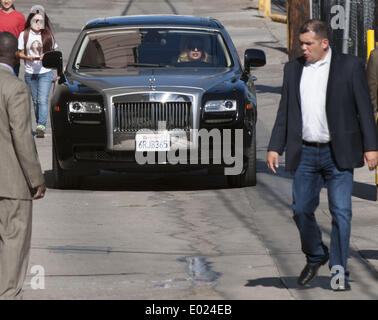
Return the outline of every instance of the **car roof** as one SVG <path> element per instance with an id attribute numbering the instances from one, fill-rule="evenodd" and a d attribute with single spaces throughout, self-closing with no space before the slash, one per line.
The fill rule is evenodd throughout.
<path id="1" fill-rule="evenodd" d="M 127 26 L 165 26 L 184 27 L 207 28 L 224 29 L 223 25 L 217 20 L 209 17 L 208 18 L 200 17 L 189 16 L 173 15 L 138 15 L 134 16 L 129 16 L 109 17 L 92 20 L 87 23 L 83 29 L 102 28 L 110 27 Z"/>

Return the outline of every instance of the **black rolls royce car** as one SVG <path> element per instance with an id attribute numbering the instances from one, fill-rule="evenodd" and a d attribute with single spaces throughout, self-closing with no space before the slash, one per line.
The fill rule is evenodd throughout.
<path id="1" fill-rule="evenodd" d="M 230 187 L 252 186 L 256 184 L 256 129 L 257 107 L 254 77 L 250 75 L 250 68 L 266 65 L 265 54 L 262 50 L 250 49 L 245 51 L 243 68 L 230 36 L 220 22 L 211 18 L 172 15 L 164 16 L 153 15 L 149 16 L 128 16 L 107 18 L 90 21 L 84 27 L 74 45 L 64 70 L 62 53 L 57 50 L 44 54 L 43 66 L 57 69 L 59 80 L 52 98 L 50 111 L 53 147 L 53 169 L 56 188 L 74 188 L 78 186 L 80 176 L 97 174 L 102 170 L 127 171 L 147 171 L 180 170 L 204 168 L 227 175 Z"/>

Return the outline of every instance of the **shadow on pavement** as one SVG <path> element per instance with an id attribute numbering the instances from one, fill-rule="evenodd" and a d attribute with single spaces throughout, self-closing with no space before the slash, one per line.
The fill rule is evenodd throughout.
<path id="1" fill-rule="evenodd" d="M 256 163 L 257 172 L 260 173 L 264 173 L 278 177 L 292 180 L 294 177 L 292 173 L 288 171 L 285 170 L 285 167 L 281 162 L 279 168 L 277 168 L 277 174 L 275 174 L 268 169 L 267 166 L 266 162 L 267 161 L 258 159 Z"/>
<path id="2" fill-rule="evenodd" d="M 370 184 L 358 182 L 354 182 L 352 196 L 365 200 L 372 201 L 377 201 L 377 193 L 376 186 Z M 280 164 L 280 166 L 277 170 L 277 175 L 273 174 L 267 167 L 265 161 L 259 160 L 257 162 L 257 172 L 264 173 L 287 179 L 293 179 L 294 177 L 292 173 L 285 171 L 284 165 Z"/>
<path id="3" fill-rule="evenodd" d="M 221 174 L 217 175 L 209 175 L 206 170 L 201 170 L 168 173 L 121 173 L 106 171 L 102 171 L 100 175 L 96 176 L 82 177 L 80 190 L 107 191 L 180 191 L 226 189 L 228 188 L 226 177 Z M 365 200 L 376 201 L 376 187 L 372 185 L 356 182 L 354 184 L 353 196 Z M 44 172 L 47 188 L 54 189 L 53 170 L 48 170 Z M 265 161 L 257 160 L 256 165 L 257 173 L 263 173 L 273 175 L 268 169 Z M 285 171 L 284 165 L 280 165 L 275 176 L 286 179 L 293 179 L 293 175 L 289 172 Z"/>
<path id="4" fill-rule="evenodd" d="M 258 94 L 267 93 L 271 93 L 280 94 L 282 90 L 282 86 L 275 86 L 259 85 L 255 85 L 256 89 L 256 91 Z"/>
<path id="5" fill-rule="evenodd" d="M 286 54 L 288 53 L 287 48 L 285 47 L 276 46 L 275 44 L 279 44 L 279 42 L 277 41 L 257 41 L 256 40 L 255 45 L 260 46 L 262 47 L 276 50 Z"/>
<path id="6" fill-rule="evenodd" d="M 319 276 L 314 279 L 309 285 L 302 287 L 297 284 L 298 276 L 288 276 L 286 277 L 272 277 L 260 278 L 252 280 L 248 280 L 248 281 L 245 287 L 255 287 L 259 286 L 266 287 L 275 287 L 281 289 L 292 289 L 305 290 L 313 288 L 318 288 L 327 289 L 331 290 L 330 283 L 331 278 L 326 276 Z"/>
<path id="7" fill-rule="evenodd" d="M 245 11 L 250 10 L 256 10 L 256 8 L 251 6 L 249 6 L 247 7 L 241 9 Z"/>
<path id="8" fill-rule="evenodd" d="M 359 253 L 365 260 L 371 259 L 374 260 L 378 260 L 378 250 L 360 250 Z"/>
<path id="9" fill-rule="evenodd" d="M 228 189 L 227 180 L 223 175 L 208 175 L 206 170 L 195 171 L 176 173 L 119 173 L 107 171 L 101 171 L 101 175 L 91 176 L 81 178 L 80 187 L 76 190 L 97 191 L 186 191 L 205 190 Z M 51 189 L 55 189 L 54 184 L 53 172 L 50 170 L 44 173 L 47 187 Z"/>
<path id="10" fill-rule="evenodd" d="M 355 197 L 366 200 L 372 201 L 376 201 L 377 199 L 377 190 L 376 186 L 364 183 L 356 182 L 354 182 L 352 195 Z"/>

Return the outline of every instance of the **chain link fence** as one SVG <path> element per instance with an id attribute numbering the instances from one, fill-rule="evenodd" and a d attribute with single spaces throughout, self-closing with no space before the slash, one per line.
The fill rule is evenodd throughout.
<path id="1" fill-rule="evenodd" d="M 271 10 L 273 14 L 286 14 L 286 1 L 288 0 L 271 0 Z"/>
<path id="2" fill-rule="evenodd" d="M 367 52 L 367 30 L 371 29 L 375 30 L 376 23 L 375 4 L 375 0 L 352 0 L 348 1 L 344 0 L 312 0 L 312 17 L 326 21 L 330 27 L 331 41 L 331 47 L 337 51 L 342 52 L 343 46 L 344 28 L 349 28 L 349 38 L 347 43 L 348 53 L 358 56 L 366 60 Z M 350 12 L 349 25 L 344 27 L 345 22 L 346 6 L 345 8 L 346 2 L 350 2 Z"/>

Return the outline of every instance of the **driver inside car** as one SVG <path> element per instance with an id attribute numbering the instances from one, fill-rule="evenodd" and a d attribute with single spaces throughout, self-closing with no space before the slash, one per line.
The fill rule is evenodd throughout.
<path id="1" fill-rule="evenodd" d="M 210 55 L 206 52 L 205 47 L 202 40 L 198 39 L 190 39 L 184 46 L 184 48 L 180 54 L 177 60 L 178 63 L 185 62 L 201 62 L 210 63 L 211 61 Z"/>

